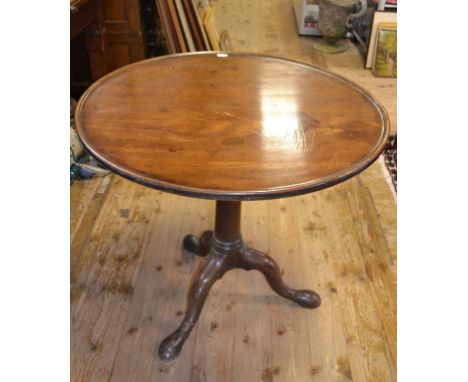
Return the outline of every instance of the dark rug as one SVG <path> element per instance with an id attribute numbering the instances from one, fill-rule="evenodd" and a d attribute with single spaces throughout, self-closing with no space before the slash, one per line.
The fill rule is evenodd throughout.
<path id="1" fill-rule="evenodd" d="M 394 188 L 397 193 L 397 135 L 393 136 L 390 136 L 386 147 L 383 152 L 384 157 L 385 165 L 391 177 Z"/>

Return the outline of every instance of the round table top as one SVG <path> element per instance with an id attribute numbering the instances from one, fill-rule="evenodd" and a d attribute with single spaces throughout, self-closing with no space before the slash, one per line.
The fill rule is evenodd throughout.
<path id="1" fill-rule="evenodd" d="M 211 52 L 164 56 L 138 62 L 114 71 L 93 84 L 80 99 L 75 115 L 77 131 L 84 145 L 96 159 L 115 172 L 136 182 L 165 191 L 196 197 L 221 200 L 240 200 L 267 199 L 302 194 L 331 186 L 347 179 L 368 167 L 382 151 L 388 137 L 389 123 L 385 110 L 369 93 L 346 79 L 319 68 L 280 58 L 252 54 Z"/>

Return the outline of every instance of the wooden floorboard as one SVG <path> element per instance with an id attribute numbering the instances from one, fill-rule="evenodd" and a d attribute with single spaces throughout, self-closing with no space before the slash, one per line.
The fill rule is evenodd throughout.
<path id="1" fill-rule="evenodd" d="M 285 281 L 293 287 L 314 289 L 322 295 L 322 306 L 315 310 L 303 309 L 276 295 L 259 272 L 237 270 L 227 273 L 222 280 L 217 282 L 207 300 L 199 321 L 178 358 L 169 364 L 157 358 L 158 343 L 176 328 L 184 311 L 187 291 L 191 275 L 201 260 L 182 251 L 181 242 L 186 233 L 200 233 L 213 225 L 214 202 L 176 196 L 145 188 L 114 175 L 74 183 L 71 192 L 71 376 L 72 382 L 227 381 L 237 382 L 254 381 L 362 381 L 379 382 L 396 381 L 396 203 L 378 162 L 361 174 L 335 187 L 307 195 L 285 199 L 243 203 L 242 214 L 243 235 L 248 244 L 273 256 L 283 272 Z M 297 37 L 290 0 L 213 0 L 219 29 L 228 29 L 235 50 L 267 53 L 290 58 L 331 69 L 367 87 L 387 108 L 394 129 L 396 125 L 396 80 L 376 78 L 362 68 L 362 59 L 353 45 L 343 55 L 325 56 L 313 50 L 314 38 Z"/>
<path id="2" fill-rule="evenodd" d="M 262 275 L 255 271 L 236 270 L 237 276 L 237 296 L 232 310 L 235 317 L 235 325 L 233 333 L 234 343 L 232 358 L 233 368 L 230 380 L 234 381 L 245 379 L 245 370 L 251 370 L 251 374 L 257 379 L 272 370 L 272 348 L 273 342 L 272 335 L 274 320 L 272 320 L 276 298 Z M 268 202 L 243 202 L 242 222 L 244 239 L 248 245 L 265 252 L 269 252 Z"/>

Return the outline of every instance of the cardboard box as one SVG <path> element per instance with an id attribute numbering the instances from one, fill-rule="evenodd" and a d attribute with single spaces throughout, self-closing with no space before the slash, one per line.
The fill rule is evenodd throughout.
<path id="1" fill-rule="evenodd" d="M 294 0 L 293 9 L 295 16 L 299 35 L 305 35 L 320 36 L 321 34 L 318 28 L 319 6 L 316 0 Z"/>

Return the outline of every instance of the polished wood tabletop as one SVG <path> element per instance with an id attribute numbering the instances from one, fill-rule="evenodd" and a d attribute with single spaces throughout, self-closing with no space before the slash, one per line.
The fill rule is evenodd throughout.
<path id="1" fill-rule="evenodd" d="M 337 75 L 319 68 L 284 59 L 254 54 L 205 52 L 158 57 L 129 65 L 107 75 L 90 87 L 80 100 L 76 112 L 77 131 L 85 146 L 95 158 L 118 174 L 142 184 L 166 191 L 196 197 L 223 200 L 242 200 L 265 199 L 297 195 L 331 186 L 347 179 L 368 167 L 380 154 L 388 138 L 389 124 L 385 110 L 370 94 L 355 84 Z"/>

